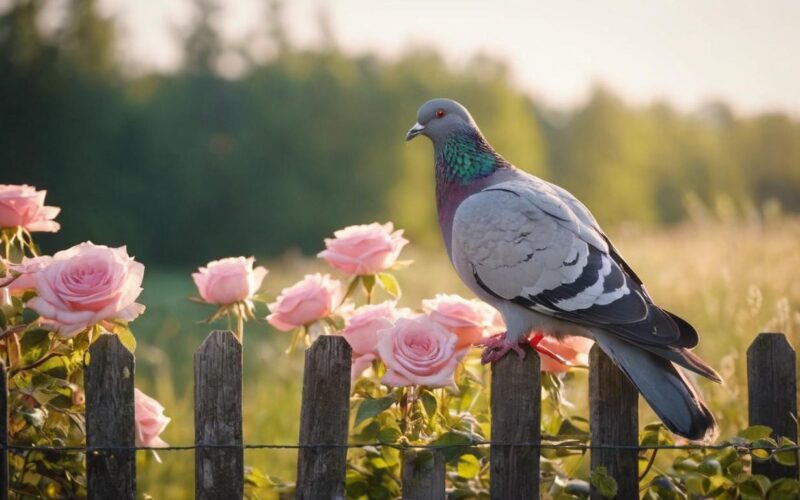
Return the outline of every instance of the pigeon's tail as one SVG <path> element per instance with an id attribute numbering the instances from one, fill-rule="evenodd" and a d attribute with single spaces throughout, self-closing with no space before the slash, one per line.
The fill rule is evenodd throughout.
<path id="1" fill-rule="evenodd" d="M 673 432 L 692 440 L 711 442 L 716 438 L 718 431 L 716 421 L 694 387 L 686 378 L 670 361 L 630 343 L 620 339 L 610 333 L 596 329 L 591 329 L 596 341 L 602 349 L 629 378 L 666 426 Z"/>

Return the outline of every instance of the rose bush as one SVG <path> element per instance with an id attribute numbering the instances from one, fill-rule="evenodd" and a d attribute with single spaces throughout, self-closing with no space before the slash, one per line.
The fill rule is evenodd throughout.
<path id="1" fill-rule="evenodd" d="M 546 349 L 559 356 L 570 364 L 565 364 L 547 355 L 540 355 L 540 367 L 542 371 L 553 373 L 562 373 L 567 371 L 574 366 L 587 366 L 589 359 L 589 352 L 594 343 L 591 339 L 578 336 L 569 336 L 558 339 L 546 336 L 538 342 L 539 346 Z"/>
<path id="2" fill-rule="evenodd" d="M 333 267 L 351 275 L 370 275 L 379 273 L 388 269 L 395 263 L 402 249 L 409 241 L 402 237 L 403 230 L 394 231 L 393 224 L 390 222 L 382 225 L 377 223 L 349 226 L 334 233 L 335 238 L 325 239 L 326 249 L 317 255 Z"/>
<path id="3" fill-rule="evenodd" d="M 409 314 L 405 311 L 399 311 L 396 307 L 395 302 L 389 301 L 374 305 L 366 305 L 357 309 L 346 318 L 346 323 L 341 333 L 351 347 L 353 354 L 353 361 L 352 374 L 354 378 L 361 374 L 364 370 L 370 366 L 372 361 L 377 359 L 376 352 L 378 341 L 378 331 L 392 327 L 400 316 Z"/>
<path id="4" fill-rule="evenodd" d="M 341 286 L 340 282 L 327 275 L 317 273 L 304 276 L 303 280 L 281 291 L 275 302 L 267 304 L 271 312 L 267 317 L 267 321 L 278 330 L 289 331 L 321 319 L 325 317 L 335 310 L 342 297 Z"/>
<path id="5" fill-rule="evenodd" d="M 26 185 L 14 185 L 0 184 L 0 227 L 5 228 L 21 227 L 30 232 L 57 232 L 61 226 L 53 220 L 60 212 L 60 208 L 51 206 L 45 206 L 46 190 L 37 191 L 34 187 Z"/>
<path id="6" fill-rule="evenodd" d="M 102 321 L 131 321 L 144 311 L 144 306 L 135 302 L 142 290 L 141 286 L 145 267 L 128 255 L 125 247 L 112 248 L 87 242 L 55 254 L 47 266 L 36 274 L 37 296 L 28 302 L 28 306 L 42 316 L 42 322 L 63 336 L 69 337 Z"/>
<path id="7" fill-rule="evenodd" d="M 200 267 L 192 276 L 199 293 L 203 300 L 211 304 L 226 305 L 251 299 L 260 287 L 268 271 L 262 266 L 254 268 L 254 257 L 230 257 L 210 262 L 204 267 Z"/>

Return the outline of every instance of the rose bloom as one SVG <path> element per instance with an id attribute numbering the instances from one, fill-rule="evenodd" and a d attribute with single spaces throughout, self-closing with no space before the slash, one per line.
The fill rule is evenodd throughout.
<path id="1" fill-rule="evenodd" d="M 48 265 L 52 261 L 52 257 L 48 256 L 38 256 L 36 257 L 24 257 L 21 263 L 17 264 L 6 264 L 8 270 L 11 271 L 2 281 L 1 287 L 8 289 L 12 294 L 20 294 L 26 291 L 36 289 L 36 275 Z"/>
<path id="2" fill-rule="evenodd" d="M 275 302 L 268 304 L 271 314 L 267 316 L 267 321 L 276 328 L 282 331 L 289 331 L 327 316 L 335 309 L 342 296 L 340 282 L 332 279 L 327 275 L 316 274 L 306 275 L 303 280 L 290 287 L 283 289 Z"/>
<path id="3" fill-rule="evenodd" d="M 22 227 L 31 232 L 57 232 L 61 226 L 53 220 L 60 212 L 60 208 L 51 206 L 44 206 L 46 190 L 37 191 L 34 187 L 26 185 L 12 185 L 0 184 L 0 228 Z"/>
<path id="4" fill-rule="evenodd" d="M 458 337 L 424 315 L 410 319 L 400 318 L 393 327 L 378 332 L 379 339 L 377 351 L 387 370 L 382 380 L 384 384 L 395 387 L 413 385 L 420 385 L 430 387 L 443 387 L 454 383 L 454 372 L 458 363 L 459 353 L 456 348 Z"/>
<path id="5" fill-rule="evenodd" d="M 430 317 L 434 321 L 458 336 L 457 348 L 461 349 L 473 345 L 482 339 L 492 327 L 496 313 L 495 309 L 484 302 L 477 300 L 468 300 L 458 295 L 437 294 L 434 299 L 427 299 L 422 302 L 424 310 Z"/>
<path id="6" fill-rule="evenodd" d="M 589 352 L 594 342 L 590 339 L 579 336 L 570 336 L 562 337 L 560 340 L 552 337 L 545 336 L 539 343 L 539 347 L 545 348 L 560 356 L 573 365 L 588 365 L 589 359 Z M 545 354 L 540 354 L 540 370 L 553 373 L 562 373 L 568 371 L 571 367 Z"/>
<path id="7" fill-rule="evenodd" d="M 209 262 L 206 267 L 201 267 L 192 276 L 200 295 L 204 301 L 211 304 L 226 305 L 250 299 L 261 286 L 264 278 L 268 272 L 264 267 L 259 266 L 254 269 L 254 258 L 232 257 Z"/>
<path id="8" fill-rule="evenodd" d="M 136 446 L 150 447 L 165 447 L 169 445 L 161 439 L 160 435 L 172 419 L 164 415 L 164 407 L 156 400 L 145 394 L 136 387 L 134 393 L 135 417 L 135 442 Z"/>
<path id="9" fill-rule="evenodd" d="M 351 347 L 353 354 L 352 377 L 356 378 L 377 358 L 375 352 L 378 341 L 377 331 L 392 327 L 399 314 L 394 302 L 388 301 L 380 304 L 363 306 L 355 310 L 346 320 L 346 325 L 341 333 Z"/>
<path id="10" fill-rule="evenodd" d="M 377 223 L 350 226 L 335 232 L 333 239 L 325 239 L 326 249 L 317 255 L 324 260 L 330 265 L 350 275 L 367 275 L 379 273 L 391 267 L 396 261 L 402 249 L 409 242 L 402 236 L 403 230 L 393 231 L 393 224 L 390 222 L 382 225 Z"/>
<path id="11" fill-rule="evenodd" d="M 38 296 L 30 300 L 27 305 L 41 316 L 43 322 L 63 336 L 70 337 L 99 322 L 106 320 L 131 321 L 144 311 L 144 306 L 135 302 L 142 290 L 141 286 L 145 267 L 128 255 L 125 247 L 111 248 L 86 242 L 55 254 L 50 264 L 36 274 L 36 285 Z"/>

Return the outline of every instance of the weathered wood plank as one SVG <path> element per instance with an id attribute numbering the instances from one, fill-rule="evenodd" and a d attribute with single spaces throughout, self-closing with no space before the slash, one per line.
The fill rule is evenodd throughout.
<path id="1" fill-rule="evenodd" d="M 342 446 L 347 444 L 348 429 L 351 365 L 351 348 L 343 337 L 326 335 L 318 338 L 305 354 L 305 362 L 299 438 L 300 445 L 323 445 L 318 447 L 301 448 L 298 455 L 298 466 L 296 494 L 298 499 L 343 499 L 347 449 Z"/>
<path id="2" fill-rule="evenodd" d="M 592 445 L 615 445 L 638 446 L 638 392 L 635 387 L 625 375 L 596 344 L 590 352 L 589 390 L 590 406 L 590 439 Z M 639 498 L 638 477 L 638 450 L 592 449 L 591 454 L 591 469 L 604 466 L 617 483 L 618 489 L 617 499 Z M 593 487 L 592 498 L 602 498 Z"/>
<path id="3" fill-rule="evenodd" d="M 133 354 L 122 345 L 116 335 L 102 335 L 90 348 L 90 361 L 84 372 L 86 400 L 86 438 L 88 447 L 135 447 L 134 387 L 135 363 Z M 100 450 L 87 452 L 88 499 L 109 500 L 135 499 L 136 483 L 135 450 L 125 450 Z"/>
<path id="4" fill-rule="evenodd" d="M 407 500 L 445 500 L 445 463 L 443 455 L 435 450 L 405 450 L 403 458 L 402 483 L 402 499 Z"/>
<path id="5" fill-rule="evenodd" d="M 541 399 L 540 362 L 538 354 L 529 347 L 525 346 L 526 357 L 521 360 L 515 353 L 510 352 L 492 366 L 491 395 L 491 440 L 499 444 L 492 444 L 490 450 L 490 495 L 492 499 L 500 500 L 509 499 L 539 499 L 539 469 L 540 451 L 538 447 L 509 444 L 513 443 L 540 443 L 540 405 Z"/>
<path id="6" fill-rule="evenodd" d="M 796 353 L 782 333 L 761 333 L 750 346 L 747 353 L 749 425 L 764 425 L 773 428 L 773 436 L 785 436 L 797 443 L 797 421 Z M 798 466 L 783 466 L 772 461 L 761 463 L 754 460 L 752 467 L 754 474 L 762 474 L 772 479 L 784 477 L 798 478 Z"/>
<path id="7" fill-rule="evenodd" d="M 8 494 L 9 481 L 8 473 L 8 441 L 8 409 L 7 402 L 8 398 L 7 375 L 6 368 L 4 362 L 0 359 L 0 442 L 4 448 L 0 454 L 0 500 L 8 500 Z"/>
<path id="8" fill-rule="evenodd" d="M 243 445 L 242 420 L 242 346 L 232 331 L 212 331 L 197 350 L 194 357 L 195 444 L 199 447 L 195 449 L 195 498 L 208 500 L 241 498 L 244 491 L 244 456 L 242 448 L 203 448 L 202 445 Z"/>

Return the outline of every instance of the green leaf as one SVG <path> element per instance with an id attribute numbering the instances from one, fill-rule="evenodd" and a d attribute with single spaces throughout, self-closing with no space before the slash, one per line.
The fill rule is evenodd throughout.
<path id="1" fill-rule="evenodd" d="M 747 478 L 739 484 L 739 491 L 740 495 L 743 500 L 759 500 L 765 498 L 766 491 L 769 487 L 769 481 L 767 478 L 766 489 L 763 483 L 754 477 Z"/>
<path id="2" fill-rule="evenodd" d="M 768 490 L 767 499 L 770 500 L 783 500 L 789 498 L 797 498 L 800 493 L 800 483 L 797 479 L 785 478 L 776 480 Z"/>
<path id="3" fill-rule="evenodd" d="M 128 327 L 119 326 L 114 329 L 114 332 L 117 336 L 122 345 L 126 347 L 131 353 L 134 353 L 136 348 L 136 340 L 133 334 Z"/>
<path id="4" fill-rule="evenodd" d="M 360 279 L 363 286 L 367 295 L 367 296 L 371 296 L 375 285 L 376 281 L 375 275 L 360 275 Z"/>
<path id="5" fill-rule="evenodd" d="M 455 431 L 451 431 L 443 434 L 429 444 L 442 447 L 440 451 L 447 461 L 451 461 L 463 454 L 469 451 L 469 447 L 465 446 L 473 442 L 469 434 Z"/>
<path id="6" fill-rule="evenodd" d="M 797 463 L 797 453 L 799 453 L 796 450 L 792 451 L 776 452 L 773 456 L 776 462 L 782 465 L 789 466 L 795 466 Z M 785 437 L 781 437 L 779 441 L 779 447 L 786 447 L 793 446 L 795 443 L 791 440 Z"/>
<path id="7" fill-rule="evenodd" d="M 380 399 L 366 398 L 360 404 L 356 413 L 355 426 L 357 426 L 362 422 L 367 419 L 374 417 L 390 407 L 396 400 L 395 394 L 391 394 Z"/>
<path id="8" fill-rule="evenodd" d="M 777 448 L 777 442 L 770 438 L 764 438 L 753 441 L 752 445 L 753 447 L 751 453 L 754 459 L 761 461 L 768 460 L 771 454 L 771 449 Z"/>
<path id="9" fill-rule="evenodd" d="M 739 432 L 738 436 L 752 441 L 756 440 L 770 437 L 772 433 L 772 428 L 762 425 L 753 425 Z"/>
<path id="10" fill-rule="evenodd" d="M 590 482 L 593 487 L 597 489 L 598 493 L 605 498 L 612 498 L 616 497 L 618 490 L 618 486 L 614 478 L 609 475 L 606 467 L 600 466 L 591 471 Z"/>
<path id="11" fill-rule="evenodd" d="M 401 436 L 402 435 L 399 429 L 394 427 L 386 427 L 381 429 L 379 433 L 377 438 L 379 442 L 384 443 L 392 444 L 396 443 Z"/>
<path id="12" fill-rule="evenodd" d="M 480 471 L 480 462 L 478 458 L 471 454 L 464 454 L 459 457 L 457 472 L 458 476 L 467 479 L 471 479 L 478 475 Z"/>
<path id="13" fill-rule="evenodd" d="M 399 284 L 397 280 L 392 274 L 386 273 L 379 273 L 377 276 L 380 284 L 385 291 L 395 299 L 399 299 L 402 294 Z"/>
<path id="14" fill-rule="evenodd" d="M 436 397 L 432 392 L 428 390 L 424 390 L 420 396 L 420 400 L 426 413 L 428 418 L 432 418 L 435 414 L 437 410 L 438 406 L 438 401 Z"/>

